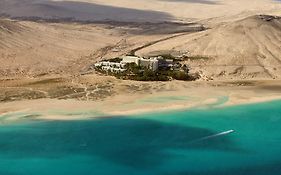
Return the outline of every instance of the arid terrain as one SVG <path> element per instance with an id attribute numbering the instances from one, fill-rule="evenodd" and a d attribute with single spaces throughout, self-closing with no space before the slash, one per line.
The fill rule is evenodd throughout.
<path id="1" fill-rule="evenodd" d="M 259 92 L 263 88 L 262 95 L 272 97 L 281 95 L 281 16 L 281 3 L 277 1 L 264 0 L 246 1 L 239 0 L 235 1 L 225 0 L 220 1 L 200 0 L 155 0 L 151 1 L 123 0 L 116 1 L 110 0 L 79 0 L 72 1 L 52 0 L 0 0 L 0 102 L 10 102 L 14 101 L 46 98 L 59 99 L 73 99 L 87 101 L 96 101 L 109 100 L 114 97 L 122 99 L 130 94 L 137 98 L 144 95 L 173 92 L 180 94 L 185 91 L 195 92 L 199 88 L 210 88 L 218 86 L 228 88 L 226 95 L 231 96 L 231 91 L 246 88 Z M 185 63 L 190 67 L 191 72 L 199 73 L 201 77 L 197 82 L 144 82 L 124 81 L 108 76 L 103 76 L 91 69 L 92 65 L 100 60 L 125 55 L 129 53 L 134 53 L 139 56 L 170 54 L 178 56 L 186 55 Z M 253 96 L 260 96 L 255 92 Z M 239 100 L 243 99 L 243 94 Z M 219 91 L 223 89 L 215 89 Z"/>
<path id="2" fill-rule="evenodd" d="M 281 18 L 272 16 L 256 15 L 240 20 L 219 25 L 214 28 L 205 31 L 179 37 L 161 42 L 141 50 L 135 53 L 139 55 L 145 55 L 151 52 L 161 50 L 168 50 L 172 48 L 177 51 L 189 51 L 193 55 L 205 56 L 205 59 L 190 59 L 186 61 L 190 66 L 203 72 L 208 76 L 221 79 L 276 79 L 281 78 L 281 61 L 280 57 L 281 49 Z"/>

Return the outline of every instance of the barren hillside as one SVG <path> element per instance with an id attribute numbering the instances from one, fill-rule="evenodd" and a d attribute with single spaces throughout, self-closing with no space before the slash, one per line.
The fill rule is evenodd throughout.
<path id="1" fill-rule="evenodd" d="M 8 16 L 13 18 L 30 19 L 59 19 L 79 21 L 129 21 L 133 22 L 138 21 L 166 21 L 174 19 L 170 14 L 163 12 L 147 10 L 141 10 L 135 9 L 131 7 L 119 7 L 108 5 L 104 5 L 91 2 L 78 1 L 69 1 L 61 0 L 63 1 L 45 0 L 0 0 L 0 14 Z"/>
<path id="2" fill-rule="evenodd" d="M 14 18 L 29 19 L 46 19 L 57 20 L 57 19 L 81 21 L 114 21 L 147 22 L 180 21 L 187 22 L 198 20 L 208 21 L 208 24 L 217 23 L 221 21 L 229 21 L 243 17 L 254 15 L 262 13 L 280 15 L 281 3 L 275 0 L 256 0 L 252 1 L 244 0 L 167 0 L 0 0 L 0 14 Z"/>
<path id="3" fill-rule="evenodd" d="M 186 59 L 192 70 L 201 72 L 203 77 L 210 79 L 270 79 L 281 78 L 281 19 L 277 17 L 254 15 L 259 13 L 270 14 L 280 14 L 281 4 L 276 1 L 267 0 L 243 1 L 224 0 L 220 1 L 212 0 L 152 0 L 121 0 L 117 1 L 109 0 L 71 0 L 67 1 L 61 0 L 0 0 L 0 52 L 0 75 L 5 76 L 23 75 L 32 77 L 40 75 L 67 74 L 81 73 L 97 60 L 104 58 L 119 56 L 137 50 L 136 54 L 142 56 L 157 51 L 180 51 L 180 53 L 188 53 L 190 58 Z M 199 33 L 196 28 L 204 28 L 201 24 L 211 29 Z"/>
<path id="4" fill-rule="evenodd" d="M 139 55 L 145 55 L 158 50 L 173 50 L 185 52 L 188 51 L 191 58 L 187 61 L 193 69 L 200 70 L 207 76 L 215 78 L 237 78 L 250 79 L 254 78 L 261 79 L 268 79 L 281 78 L 281 17 L 261 15 L 257 15 L 241 20 L 223 24 L 203 32 L 182 36 L 161 42 L 141 50 L 136 53 Z"/>
<path id="5" fill-rule="evenodd" d="M 26 21 L 3 19 L 0 18 L 0 71 L 0 75 L 12 76 L 15 75 L 25 75 L 34 76 L 42 74 L 49 74 L 68 73 L 73 74 L 86 71 L 88 67 L 96 61 L 105 57 L 109 58 L 129 53 L 131 49 L 145 44 L 152 41 L 171 36 L 178 33 L 187 32 L 193 32 L 201 30 L 202 26 L 198 24 L 162 23 L 144 23 L 122 22 L 86 23 L 64 23 L 34 22 Z"/>
<path id="6" fill-rule="evenodd" d="M 169 14 L 173 17 L 173 20 L 187 21 L 202 20 L 209 24 L 218 23 L 222 21 L 231 21 L 245 17 L 263 13 L 268 14 L 281 15 L 281 3 L 277 0 L 71 0 L 74 1 L 87 2 L 110 6 L 126 8 L 130 8 L 149 11 L 158 12 Z M 54 0 L 57 1 L 64 1 L 62 0 Z M 162 20 L 166 18 L 160 18 Z"/>
<path id="7" fill-rule="evenodd" d="M 24 22 L 14 21 L 3 19 L 0 22 L 0 38 L 1 36 L 0 45 L 0 70 L 2 75 L 11 75 L 21 73 L 26 74 L 53 72 L 59 73 L 58 72 L 67 70 L 67 67 L 78 60 L 82 57 L 87 56 L 99 49 L 119 41 L 121 37 L 119 33 L 114 30 L 110 30 L 99 26 L 71 24 L 56 24 L 46 23 Z M 77 68 L 82 66 L 84 65 L 77 65 Z"/>

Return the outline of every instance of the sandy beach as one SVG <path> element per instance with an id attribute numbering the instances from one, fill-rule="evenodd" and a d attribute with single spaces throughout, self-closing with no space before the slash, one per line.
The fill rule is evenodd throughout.
<path id="1" fill-rule="evenodd" d="M 110 79 L 113 91 L 106 97 L 95 100 L 67 99 L 47 98 L 13 101 L 1 103 L 0 112 L 0 117 L 2 122 L 30 119 L 59 120 L 71 120 L 88 119 L 98 117 L 125 116 L 151 112 L 159 112 L 167 110 L 183 110 L 191 108 L 215 108 L 233 105 L 238 105 L 263 102 L 281 99 L 281 92 L 280 81 L 272 81 L 268 80 L 262 81 L 223 81 L 203 82 L 205 81 L 189 82 L 175 81 L 163 83 L 159 82 L 149 82 L 145 83 L 141 82 L 115 80 Z M 141 88 L 138 90 L 132 90 L 132 86 L 135 89 Z"/>

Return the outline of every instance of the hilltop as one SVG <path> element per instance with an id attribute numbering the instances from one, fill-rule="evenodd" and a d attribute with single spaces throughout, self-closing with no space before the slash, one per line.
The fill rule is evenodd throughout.
<path id="1" fill-rule="evenodd" d="M 262 15 L 255 15 L 244 19 L 231 22 L 224 23 L 206 31 L 201 32 L 189 35 L 181 36 L 168 40 L 164 41 L 138 51 L 137 55 L 145 55 L 159 50 L 182 51 L 188 51 L 191 58 L 186 60 L 194 69 L 202 71 L 204 75 L 214 78 L 225 79 L 231 78 L 238 79 L 270 79 L 281 78 L 281 18 L 276 16 Z M 201 59 L 203 57 L 206 59 Z"/>

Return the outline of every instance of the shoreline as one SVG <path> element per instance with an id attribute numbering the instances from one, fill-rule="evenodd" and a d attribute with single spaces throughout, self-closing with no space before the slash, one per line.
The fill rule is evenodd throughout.
<path id="1" fill-rule="evenodd" d="M 144 91 L 138 91 L 130 94 L 118 92 L 118 94 L 110 96 L 102 100 L 92 101 L 82 101 L 71 99 L 62 100 L 45 98 L 43 99 L 8 102 L 2 103 L 0 109 L 0 119 L 2 123 L 29 120 L 76 120 L 93 119 L 99 117 L 108 117 L 133 115 L 137 115 L 147 113 L 161 112 L 177 110 L 186 110 L 194 108 L 199 109 L 217 108 L 238 105 L 242 105 L 265 102 L 279 100 L 281 100 L 281 90 L 279 90 L 280 81 L 258 81 L 255 85 L 239 86 L 229 86 L 229 84 L 224 84 L 220 82 L 214 82 L 210 83 L 204 82 L 198 82 L 188 83 L 175 81 L 164 84 L 167 86 L 173 86 L 173 88 L 166 90 L 147 93 Z M 127 81 L 122 83 L 132 84 L 136 82 Z M 152 87 L 156 86 L 158 83 L 154 83 Z"/>
<path id="2" fill-rule="evenodd" d="M 106 113 L 95 114 L 96 111 L 94 111 L 85 108 L 85 112 L 79 112 L 75 111 L 69 112 L 65 112 L 65 114 L 51 114 L 43 112 L 40 115 L 38 111 L 34 112 L 30 111 L 30 109 L 25 109 L 17 111 L 12 111 L 0 113 L 0 120 L 2 120 L 4 116 L 10 115 L 9 119 L 4 122 L 5 123 L 21 121 L 26 120 L 22 118 L 28 118 L 30 115 L 30 120 L 57 121 L 64 121 L 85 120 L 89 120 L 97 118 L 108 117 L 127 116 L 142 115 L 140 114 L 155 113 L 168 112 L 182 110 L 186 110 L 199 109 L 197 110 L 209 109 L 229 107 L 235 106 L 246 105 L 265 103 L 275 101 L 281 101 L 281 96 L 277 97 L 265 98 L 253 98 L 253 100 L 247 102 L 237 103 L 232 103 L 228 104 L 228 103 L 217 106 L 210 103 L 205 103 L 189 105 L 182 104 L 176 105 L 172 105 L 167 104 L 166 106 L 158 107 L 153 106 L 150 108 L 139 109 L 127 110 L 128 111 L 122 110 L 117 110 Z M 32 100 L 29 102 L 38 102 L 38 100 Z M 64 100 L 57 100 L 60 101 L 66 101 Z M 213 98 L 208 100 L 214 100 Z M 36 116 L 33 119 L 32 116 Z M 53 100 L 48 102 L 53 102 Z M 61 111 L 58 113 L 62 113 Z M 2 123 L 3 125 L 3 120 Z"/>

